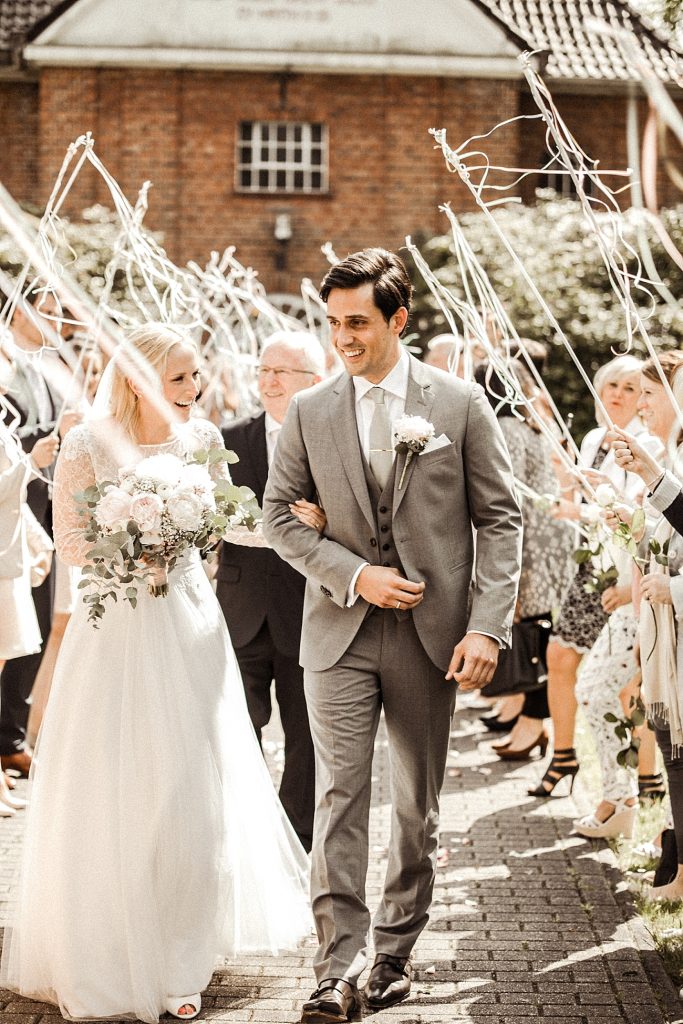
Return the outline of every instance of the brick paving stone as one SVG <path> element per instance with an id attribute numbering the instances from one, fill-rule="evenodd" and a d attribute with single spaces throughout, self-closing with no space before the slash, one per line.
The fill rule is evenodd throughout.
<path id="1" fill-rule="evenodd" d="M 587 809 L 578 785 L 578 802 L 566 797 L 540 803 L 526 796 L 526 786 L 539 774 L 539 765 L 528 765 L 512 772 L 490 754 L 475 712 L 461 710 L 454 721 L 452 746 L 461 775 L 447 775 L 443 799 L 441 845 L 449 855 L 438 871 L 432 920 L 415 948 L 415 980 L 410 1000 L 398 1006 L 366 1017 L 375 1024 L 529 1024 L 533 1020 L 570 1024 L 670 1024 L 683 1016 L 680 1003 L 627 892 L 613 892 L 620 877 L 609 849 L 570 835 L 572 820 Z M 203 1018 L 224 1024 L 295 1024 L 301 1004 L 315 987 L 311 966 L 315 943 L 310 939 L 299 952 L 275 958 L 247 956 L 219 966 L 205 995 Z M 375 789 L 371 821 L 371 861 L 367 887 L 371 906 L 376 905 L 386 866 L 386 850 L 390 823 L 386 739 L 380 728 L 373 771 Z M 21 849 L 22 815 L 0 820 L 0 926 L 8 920 L 10 892 Z M 0 1024 L 58 1024 L 62 1020 L 55 1008 L 27 1001 L 0 989 Z M 275 721 L 266 732 L 275 778 L 280 732 Z"/>

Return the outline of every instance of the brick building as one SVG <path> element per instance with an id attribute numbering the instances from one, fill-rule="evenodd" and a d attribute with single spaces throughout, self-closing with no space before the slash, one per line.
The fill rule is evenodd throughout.
<path id="1" fill-rule="evenodd" d="M 627 167 L 626 122 L 628 104 L 638 111 L 641 129 L 644 109 L 635 75 L 613 39 L 586 21 L 587 13 L 610 25 L 632 30 L 643 61 L 676 96 L 683 81 L 681 57 L 620 0 L 324 0 L 0 0 L 0 178 L 19 201 L 44 204 L 69 142 L 87 130 L 93 133 L 97 151 L 132 200 L 144 179 L 153 181 L 147 225 L 163 232 L 167 250 L 175 261 L 204 260 L 210 251 L 233 243 L 242 262 L 255 266 L 271 292 L 295 291 L 302 275 L 318 279 L 326 266 L 319 247 L 329 239 L 340 254 L 368 244 L 400 245 L 406 235 L 430 235 L 446 229 L 437 205 L 450 200 L 455 210 L 467 208 L 469 195 L 435 150 L 427 129 L 444 126 L 457 144 L 507 118 L 535 112 L 517 57 L 521 51 L 532 50 L 577 141 L 605 167 Z M 539 166 L 546 149 L 540 121 L 524 119 L 482 144 L 491 160 L 515 166 Z M 102 182 L 88 169 L 80 180 L 70 210 L 108 199 Z M 659 200 L 663 205 L 677 199 L 672 185 L 661 175 Z M 534 183 L 528 182 L 525 198 L 532 201 Z"/>

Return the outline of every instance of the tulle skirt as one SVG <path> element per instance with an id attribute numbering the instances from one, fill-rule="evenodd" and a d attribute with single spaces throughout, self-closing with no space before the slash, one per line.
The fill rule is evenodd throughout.
<path id="1" fill-rule="evenodd" d="M 219 958 L 249 951 L 275 952 L 293 947 L 312 929 L 308 897 L 308 860 L 279 803 L 249 720 L 239 672 L 220 608 L 195 556 L 189 565 L 173 570 L 169 596 L 153 598 L 140 588 L 137 610 L 122 602 L 108 607 L 100 628 L 94 630 L 80 601 L 68 626 L 56 668 L 52 692 L 36 750 L 21 875 L 10 929 L 6 929 L 0 985 L 32 998 L 56 1003 L 65 1018 L 130 1017 L 157 1022 L 167 997 L 203 991 Z"/>

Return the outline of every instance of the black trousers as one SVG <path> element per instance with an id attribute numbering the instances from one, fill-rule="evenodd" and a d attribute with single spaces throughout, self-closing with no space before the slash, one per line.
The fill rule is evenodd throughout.
<path id="1" fill-rule="evenodd" d="M 546 719 L 550 714 L 548 700 L 547 682 L 543 686 L 533 691 L 526 693 L 524 702 L 521 714 L 530 718 L 537 719 Z"/>
<path id="2" fill-rule="evenodd" d="M 234 649 L 242 675 L 249 714 L 260 743 L 262 730 L 270 719 L 272 711 L 271 686 L 273 679 L 285 740 L 285 760 L 279 795 L 285 811 L 305 850 L 311 851 L 315 800 L 315 761 L 303 684 L 303 671 L 296 658 L 285 656 L 277 650 L 266 621 L 252 642 Z"/>
<path id="3" fill-rule="evenodd" d="M 23 750 L 30 708 L 30 696 L 50 631 L 54 596 L 54 569 L 39 587 L 33 588 L 32 593 L 42 639 L 42 650 L 36 654 L 8 660 L 0 677 L 0 755 L 7 756 Z"/>
<path id="4" fill-rule="evenodd" d="M 683 758 L 676 758 L 672 757 L 672 751 L 669 727 L 663 720 L 654 719 L 655 733 L 657 742 L 662 754 L 669 785 L 669 795 L 672 812 L 678 857 L 678 862 L 683 864 Z"/>

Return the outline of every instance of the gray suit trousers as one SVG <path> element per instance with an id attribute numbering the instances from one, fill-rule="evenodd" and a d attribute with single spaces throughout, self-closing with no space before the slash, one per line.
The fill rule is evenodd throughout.
<path id="1" fill-rule="evenodd" d="M 305 690 L 316 757 L 316 808 L 312 860 L 312 902 L 319 942 L 315 963 L 317 981 L 340 977 L 355 984 L 365 966 L 370 914 L 365 901 L 373 745 L 383 707 L 388 735 L 392 810 L 388 867 L 382 899 L 373 923 L 375 951 L 406 958 L 427 921 L 434 881 L 438 838 L 439 794 L 444 776 L 456 688 L 429 659 L 420 643 L 411 615 L 399 619 L 391 610 L 374 609 L 368 614 L 350 647 L 335 665 L 323 671 L 305 670 Z"/>

